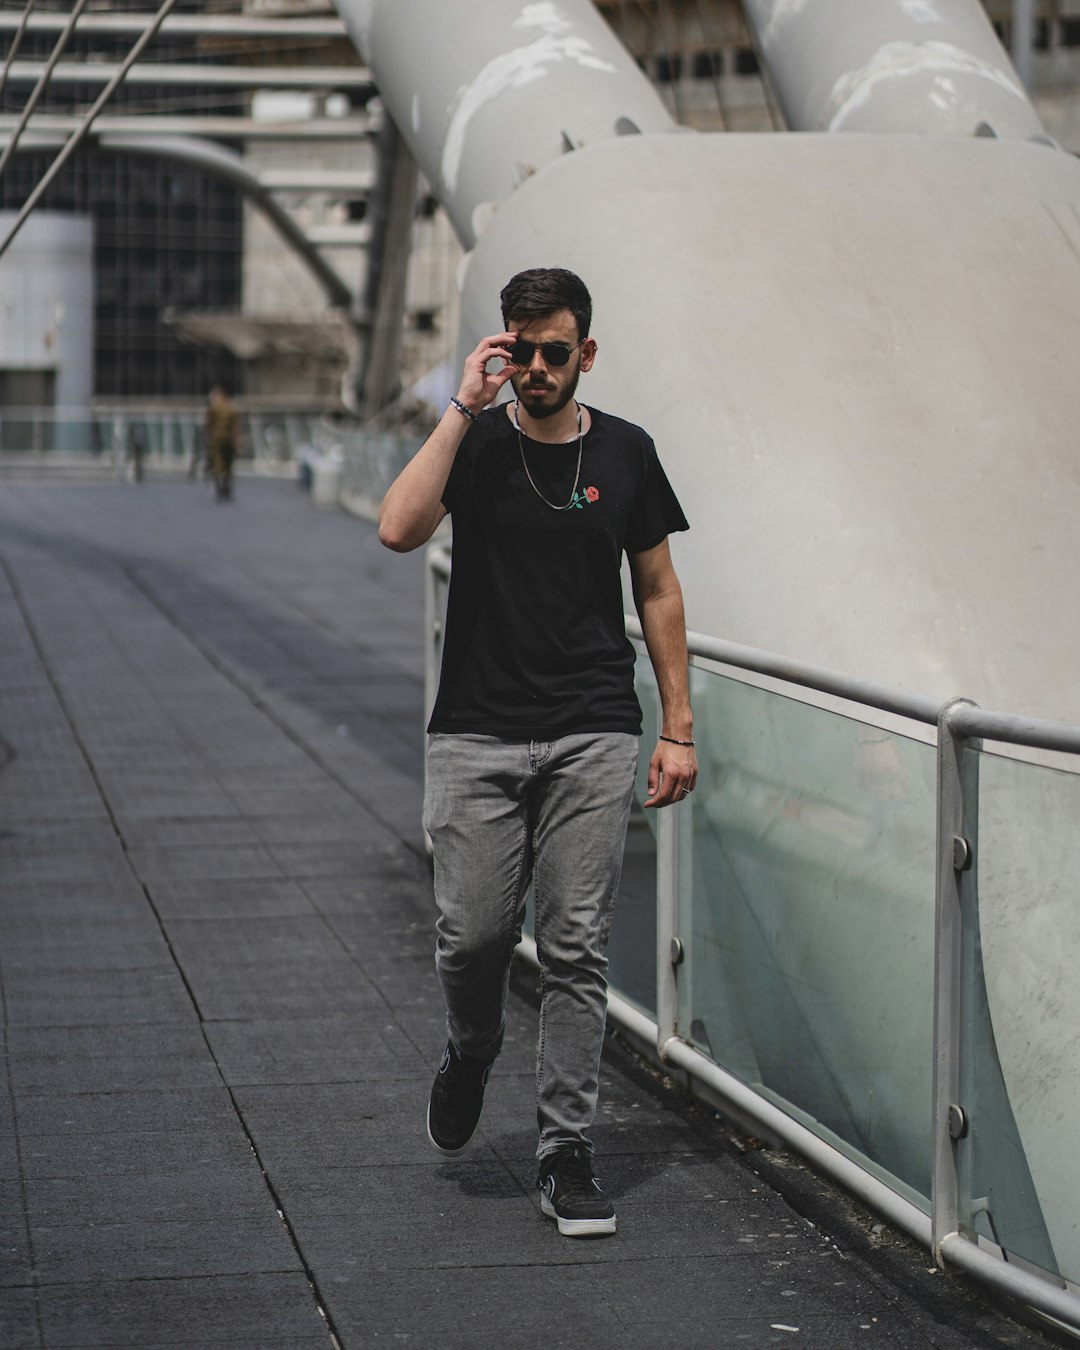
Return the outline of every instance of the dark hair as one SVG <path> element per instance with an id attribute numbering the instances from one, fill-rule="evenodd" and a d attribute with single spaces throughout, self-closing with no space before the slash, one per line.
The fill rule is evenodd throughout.
<path id="1" fill-rule="evenodd" d="M 534 268 L 517 273 L 502 290 L 500 298 L 503 321 L 506 325 L 511 318 L 530 320 L 547 316 L 562 308 L 570 310 L 576 322 L 579 342 L 588 336 L 592 317 L 592 301 L 588 290 L 582 280 L 570 270 L 559 268 Z"/>

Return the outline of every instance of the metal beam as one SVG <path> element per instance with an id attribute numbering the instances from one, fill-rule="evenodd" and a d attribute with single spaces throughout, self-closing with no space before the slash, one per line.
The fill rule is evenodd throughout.
<path id="1" fill-rule="evenodd" d="M 9 141 L 0 157 L 0 174 L 17 147 L 19 139 L 28 123 L 55 70 L 59 68 L 59 58 L 73 33 L 79 18 L 89 0 L 77 0 L 66 20 L 63 29 L 45 63 L 35 63 L 39 71 L 34 88 L 26 102 Z M 15 71 L 18 65 L 9 59 L 4 66 L 4 84 L 15 83 Z"/>
<path id="2" fill-rule="evenodd" d="M 148 63 L 133 68 L 124 80 L 127 85 L 151 85 L 157 87 L 196 86 L 232 89 L 284 89 L 317 90 L 374 89 L 370 72 L 365 67 L 255 67 L 212 64 Z M 107 84 L 121 68 L 115 62 L 59 62 L 50 75 L 50 84 Z M 9 83 L 35 83 L 46 69 L 43 62 L 15 61 L 10 70 Z"/>
<path id="3" fill-rule="evenodd" d="M 372 233 L 371 227 L 366 223 L 336 225 L 313 225 L 306 232 L 306 237 L 314 244 L 322 248 L 341 248 L 362 249 L 368 246 Z"/>
<path id="4" fill-rule="evenodd" d="M 1034 19 L 1034 0 L 1013 0 L 1012 12 L 1011 57 L 1018 75 L 1025 89 L 1030 93 L 1033 85 L 1033 69 L 1032 50 Z"/>
<path id="5" fill-rule="evenodd" d="M 263 211 L 287 243 L 303 260 L 318 280 L 331 305 L 350 311 L 353 301 L 352 293 L 336 271 L 323 257 L 294 219 L 260 181 L 256 173 L 234 152 L 211 142 L 200 142 L 192 138 L 135 139 L 109 135 L 100 137 L 96 147 L 104 152 L 171 160 L 186 164 L 231 182 Z"/>
<path id="6" fill-rule="evenodd" d="M 343 309 L 351 315 L 354 299 L 349 288 L 336 271 L 322 256 L 297 223 L 238 154 L 214 143 L 193 138 L 130 138 L 112 135 L 97 135 L 100 122 L 82 150 L 174 161 L 203 171 L 230 182 L 262 210 L 287 243 L 301 258 L 315 276 L 332 306 Z M 29 153 L 35 146 L 23 140 L 18 147 L 18 153 Z"/>
<path id="7" fill-rule="evenodd" d="M 288 169 L 263 169 L 259 171 L 259 180 L 267 190 L 282 192 L 346 192 L 352 194 L 365 194 L 374 186 L 374 173 L 364 170 L 319 168 L 306 169 L 292 168 Z"/>
<path id="8" fill-rule="evenodd" d="M 122 62 L 117 65 L 112 75 L 87 112 L 79 127 L 63 146 L 23 203 L 9 232 L 0 244 L 0 256 L 6 251 L 64 166 L 88 135 L 97 117 L 105 108 L 114 93 L 137 62 L 178 0 L 162 0 L 161 5 L 148 26 L 132 46 Z M 5 158 L 14 152 L 18 139 L 17 133 L 11 138 L 5 152 Z M 70 18 L 73 26 L 83 4 L 83 0 L 78 0 Z M 47 76 L 43 76 L 39 89 L 44 85 Z M 28 110 L 24 110 L 24 117 L 28 115 Z"/>
<path id="9" fill-rule="evenodd" d="M 18 52 L 31 15 L 35 0 L 26 0 L 26 4 L 21 16 L 13 24 L 14 37 L 5 57 L 3 70 L 0 74 L 0 97 L 2 97 L 7 81 L 9 70 Z M 63 16 L 57 16 L 63 22 Z M 15 20 L 15 16 L 11 15 L 11 19 Z"/>
<path id="10" fill-rule="evenodd" d="M 365 197 L 374 186 L 374 176 L 370 171 L 342 169 L 263 169 L 254 174 L 264 191 L 279 193 L 323 193 L 340 196 Z M 55 149 L 65 143 L 68 135 L 62 128 L 49 132 L 27 131 L 18 143 L 23 151 Z M 339 238 L 315 239 L 316 229 L 307 236 L 319 244 L 357 243 L 357 232 L 365 227 L 355 225 L 316 227 L 335 233 Z M 131 139 L 122 128 L 106 126 L 106 119 L 99 119 L 95 124 L 95 137 L 127 142 Z M 4 152 L 10 138 L 10 132 L 0 124 L 0 153 Z M 151 138 L 149 129 L 143 128 L 143 134 L 157 142 L 171 139 L 163 129 Z M 345 232 L 350 230 L 353 235 L 346 240 Z M 198 142 L 206 138 L 194 137 Z"/>
<path id="11" fill-rule="evenodd" d="M 95 124 L 99 132 L 131 137 L 142 136 L 152 137 L 193 135 L 209 139 L 244 140 L 282 140 L 301 139 L 352 140 L 369 135 L 375 129 L 369 117 L 326 118 L 285 122 L 271 122 L 239 117 L 144 115 L 124 117 L 102 115 Z M 52 144 L 75 131 L 81 123 L 81 117 L 46 114 L 38 114 L 26 132 L 26 138 Z M 10 134 L 19 120 L 13 115 L 0 115 L 0 138 Z"/>
<path id="12" fill-rule="evenodd" d="M 359 395 L 362 417 L 368 419 L 382 410 L 399 393 L 408 265 L 412 243 L 412 226 L 419 185 L 418 165 L 390 116 L 385 119 L 379 137 L 378 179 L 371 206 L 371 240 L 361 325 L 366 329 Z"/>
<path id="13" fill-rule="evenodd" d="M 283 39 L 310 38 L 331 39 L 347 37 L 343 26 L 337 17 L 302 17 L 283 19 L 245 15 L 200 15 L 171 15 L 160 30 L 166 34 L 183 34 L 199 36 L 254 37 L 261 39 Z M 79 24 L 80 31 L 118 35 L 136 35 L 146 29 L 151 17 L 144 14 L 90 14 Z M 29 32 L 60 32 L 68 16 L 60 13 L 42 13 L 30 16 L 27 28 Z M 19 27 L 21 15 L 3 11 L 0 15 L 0 34 L 14 31 Z"/>

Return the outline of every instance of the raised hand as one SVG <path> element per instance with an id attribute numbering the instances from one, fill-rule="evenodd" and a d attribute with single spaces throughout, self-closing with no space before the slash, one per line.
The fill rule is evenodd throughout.
<path id="1" fill-rule="evenodd" d="M 517 372 L 518 367 L 510 363 L 510 347 L 519 335 L 515 332 L 505 332 L 484 338 L 466 360 L 463 374 L 457 397 L 474 415 L 493 402 L 502 386 Z M 488 362 L 500 358 L 505 362 L 498 370 L 491 372 L 487 370 Z"/>

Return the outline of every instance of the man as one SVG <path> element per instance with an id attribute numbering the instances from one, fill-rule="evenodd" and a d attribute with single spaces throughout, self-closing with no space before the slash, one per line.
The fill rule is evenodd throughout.
<path id="1" fill-rule="evenodd" d="M 215 495 L 218 500 L 227 500 L 231 498 L 233 465 L 236 457 L 238 434 L 238 420 L 237 415 L 223 387 L 217 385 L 211 390 L 204 425 L 204 434 L 207 458 L 215 484 Z"/>
<path id="2" fill-rule="evenodd" d="M 425 543 L 448 511 L 453 521 L 453 560 L 439 693 L 429 727 L 425 826 L 433 842 L 438 925 L 436 964 L 447 1006 L 448 1041 L 428 1106 L 428 1135 L 438 1152 L 452 1157 L 464 1151 L 478 1124 L 489 1074 L 502 1043 L 509 970 L 531 881 L 542 985 L 537 1074 L 541 1208 L 567 1236 L 613 1234 L 615 1212 L 593 1174 L 591 1141 L 606 1013 L 606 950 L 635 778 L 642 715 L 633 688 L 634 652 L 624 633 L 621 558 L 628 553 L 636 602 L 663 702 L 663 732 L 650 761 L 646 807 L 667 807 L 692 791 L 696 780 L 682 594 L 668 550 L 668 532 L 689 528 L 649 438 L 641 428 L 576 401 L 578 378 L 596 362 L 589 293 L 579 277 L 563 269 L 531 269 L 513 277 L 501 293 L 504 332 L 483 339 L 467 360 L 459 390 L 432 434 L 391 487 L 380 508 L 380 539 L 390 548 L 405 552 Z M 488 407 L 509 380 L 517 400 Z"/>

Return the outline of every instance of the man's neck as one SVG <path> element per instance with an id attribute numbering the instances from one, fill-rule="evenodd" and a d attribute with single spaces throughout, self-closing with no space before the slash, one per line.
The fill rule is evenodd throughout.
<path id="1" fill-rule="evenodd" d="M 565 407 L 551 417 L 539 419 L 531 418 L 519 401 L 510 407 L 512 415 L 516 412 L 517 421 L 522 432 L 532 440 L 555 444 L 564 443 L 578 436 L 579 407 L 575 400 L 571 400 Z M 585 412 L 582 408 L 582 430 L 586 429 Z"/>

